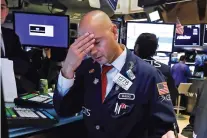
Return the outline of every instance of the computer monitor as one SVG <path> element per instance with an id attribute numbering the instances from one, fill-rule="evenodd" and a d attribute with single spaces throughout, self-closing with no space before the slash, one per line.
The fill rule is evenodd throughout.
<path id="1" fill-rule="evenodd" d="M 204 45 L 207 46 L 207 24 L 205 24 L 204 27 L 203 40 Z"/>
<path id="2" fill-rule="evenodd" d="M 183 52 L 178 52 L 180 53 L 175 52 L 173 54 L 172 52 L 171 61 L 172 62 L 176 62 L 174 63 L 179 62 L 181 56 L 184 56 L 186 54 Z"/>
<path id="3" fill-rule="evenodd" d="M 164 52 L 172 52 L 173 46 L 173 40 L 174 36 L 175 26 L 174 24 L 167 24 L 153 23 L 149 23 L 131 22 L 127 22 L 127 34 L 126 47 L 129 49 L 134 49 L 135 43 L 139 35 L 143 33 L 152 33 L 156 35 L 158 39 L 158 42 L 159 46 L 157 50 L 157 51 Z"/>
<path id="4" fill-rule="evenodd" d="M 69 16 L 63 15 L 46 14 L 32 13 L 19 12 L 15 12 L 13 13 L 14 17 L 14 29 L 18 36 L 19 36 L 21 44 L 24 46 L 37 47 L 41 48 L 42 47 L 49 47 L 64 48 L 68 48 L 69 44 Z"/>
<path id="5" fill-rule="evenodd" d="M 193 75 L 195 70 L 195 66 L 189 65 L 188 65 L 190 69 L 192 75 Z"/>
<path id="6" fill-rule="evenodd" d="M 166 56 L 167 57 L 157 56 L 153 56 L 153 60 L 154 59 L 159 62 L 164 64 L 169 65 L 169 62 L 170 58 Z"/>
<path id="7" fill-rule="evenodd" d="M 121 28 L 121 21 L 112 20 L 112 22 L 116 25 L 118 30 L 117 29 L 118 33 L 118 37 L 117 41 L 120 42 Z"/>
<path id="8" fill-rule="evenodd" d="M 200 25 L 198 24 L 194 25 L 184 25 L 184 31 L 183 35 L 179 34 L 176 33 L 175 36 L 175 41 L 174 46 L 200 46 Z"/>

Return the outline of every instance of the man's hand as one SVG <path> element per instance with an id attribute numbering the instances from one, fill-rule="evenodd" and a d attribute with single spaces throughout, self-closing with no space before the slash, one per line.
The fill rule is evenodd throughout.
<path id="1" fill-rule="evenodd" d="M 80 65 L 84 57 L 85 56 L 89 53 L 94 46 L 95 39 L 94 38 L 94 34 L 91 34 L 87 33 L 77 39 L 70 47 L 68 51 L 67 56 L 64 63 L 62 68 L 61 70 L 63 77 L 67 78 L 68 79 L 72 79 L 74 76 L 74 72 Z"/>
<path id="2" fill-rule="evenodd" d="M 173 131 L 168 131 L 164 136 L 163 134 L 162 138 L 176 138 L 176 137 Z M 178 134 L 178 138 L 188 138 L 180 134 Z"/>

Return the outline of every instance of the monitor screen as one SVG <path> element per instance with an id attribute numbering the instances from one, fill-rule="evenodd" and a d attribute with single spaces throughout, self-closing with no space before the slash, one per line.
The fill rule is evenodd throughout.
<path id="1" fill-rule="evenodd" d="M 203 41 L 205 46 L 207 46 L 207 24 L 205 24 L 204 27 L 204 31 L 203 38 L 204 36 Z"/>
<path id="2" fill-rule="evenodd" d="M 192 75 L 194 74 L 195 66 L 189 65 L 190 70 Z"/>
<path id="3" fill-rule="evenodd" d="M 178 46 L 200 46 L 200 25 L 185 25 L 184 27 L 184 31 L 183 35 L 177 34 L 175 34 L 175 44 L 173 45 Z"/>
<path id="4" fill-rule="evenodd" d="M 126 45 L 128 49 L 134 49 L 135 44 L 136 40 L 140 34 L 145 33 L 151 33 L 155 34 L 158 38 L 159 47 L 158 47 L 157 51 L 164 52 L 172 52 L 173 46 L 173 41 L 175 26 L 174 24 L 169 24 L 147 23 L 131 22 L 127 22 L 127 40 Z"/>
<path id="5" fill-rule="evenodd" d="M 178 52 L 180 53 L 175 52 L 173 54 L 172 52 L 171 58 L 171 62 L 175 62 L 175 63 L 180 61 L 180 57 L 183 56 L 185 56 L 185 53 L 183 52 Z"/>
<path id="6" fill-rule="evenodd" d="M 169 59 L 171 58 L 167 57 L 155 56 L 153 56 L 153 60 L 154 59 L 159 62 L 164 64 L 169 65 Z"/>
<path id="7" fill-rule="evenodd" d="M 23 46 L 44 47 L 50 47 L 67 48 L 69 44 L 69 17 L 64 15 L 64 16 L 49 14 L 26 13 L 24 12 L 14 12 L 14 27 L 15 31 L 19 37 L 20 41 Z"/>
<path id="8" fill-rule="evenodd" d="M 119 43 L 121 32 L 121 22 L 119 21 L 112 20 L 112 22 L 116 25 L 118 30 L 117 29 L 118 33 L 118 40 L 117 40 Z"/>

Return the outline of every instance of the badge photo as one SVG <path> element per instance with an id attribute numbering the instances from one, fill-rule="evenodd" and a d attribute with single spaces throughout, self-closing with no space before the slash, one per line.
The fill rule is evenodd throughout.
<path id="1" fill-rule="evenodd" d="M 130 68 L 126 73 L 128 77 L 132 80 L 134 80 L 136 78 L 134 74 Z"/>

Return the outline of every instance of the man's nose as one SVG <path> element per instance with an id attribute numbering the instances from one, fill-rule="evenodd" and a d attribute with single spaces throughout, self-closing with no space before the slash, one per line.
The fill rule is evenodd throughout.
<path id="1" fill-rule="evenodd" d="M 93 47 L 90 52 L 91 57 L 92 56 L 96 56 L 97 52 L 97 51 L 96 47 Z"/>

